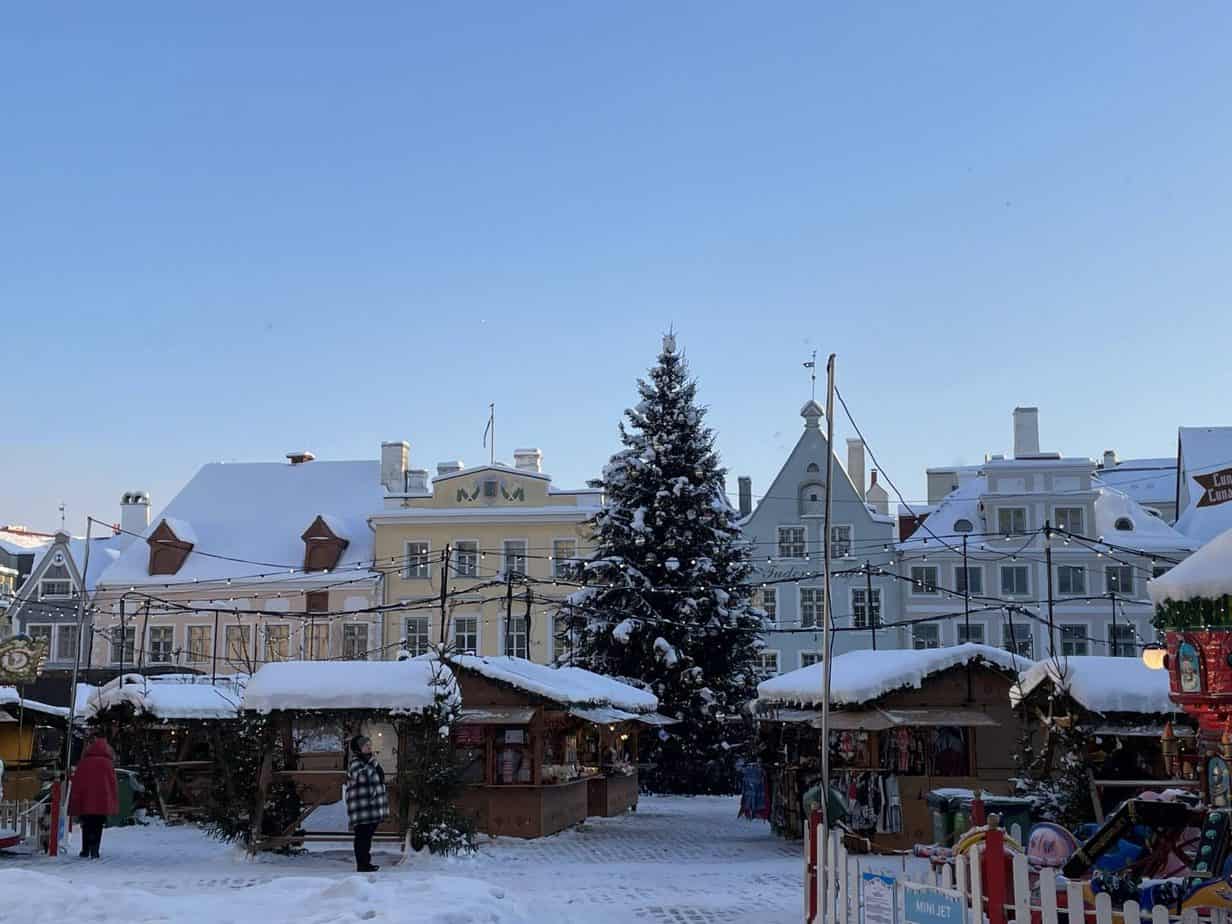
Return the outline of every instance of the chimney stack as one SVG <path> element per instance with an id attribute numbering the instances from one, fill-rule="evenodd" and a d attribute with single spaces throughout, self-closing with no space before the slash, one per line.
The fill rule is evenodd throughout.
<path id="1" fill-rule="evenodd" d="M 877 481 L 877 470 L 873 469 L 870 473 L 870 483 L 865 495 L 866 502 L 874 508 L 878 514 L 889 515 L 889 496 L 885 489 Z"/>
<path id="2" fill-rule="evenodd" d="M 1016 407 L 1013 412 L 1014 430 L 1014 458 L 1028 458 L 1040 455 L 1039 427 L 1039 412 L 1037 407 Z"/>
<path id="3" fill-rule="evenodd" d="M 409 443 L 405 441 L 386 441 L 381 443 L 381 461 L 380 478 L 387 494 L 396 494 L 405 493 L 407 489 L 407 469 L 409 461 Z"/>
<path id="4" fill-rule="evenodd" d="M 121 499 L 121 518 L 120 525 L 123 533 L 140 535 L 148 528 L 150 520 L 150 502 L 149 495 L 144 491 L 125 492 Z"/>
<path id="5" fill-rule="evenodd" d="M 752 486 L 751 477 L 747 476 L 738 476 L 738 508 L 741 517 L 747 517 L 752 511 Z"/>
<path id="6" fill-rule="evenodd" d="M 406 493 L 413 494 L 425 494 L 429 491 L 427 483 L 428 473 L 426 469 L 409 469 L 406 473 Z"/>
<path id="7" fill-rule="evenodd" d="M 860 438 L 847 438 L 847 471 L 859 497 L 863 499 L 866 493 L 865 480 L 865 463 L 864 444 Z"/>
<path id="8" fill-rule="evenodd" d="M 315 460 L 315 454 L 308 450 L 299 450 L 286 453 L 286 457 L 292 465 L 300 465 Z"/>
<path id="9" fill-rule="evenodd" d="M 1114 449 L 1104 450 L 1102 468 L 1107 469 L 1113 468 L 1118 464 L 1117 455 Z"/>
<path id="10" fill-rule="evenodd" d="M 453 460 L 438 463 L 437 468 L 437 476 L 442 477 L 450 475 L 463 470 L 465 466 L 462 460 Z"/>
<path id="11" fill-rule="evenodd" d="M 542 473 L 542 451 L 537 448 L 514 449 L 515 468 L 521 471 L 536 473 Z"/>

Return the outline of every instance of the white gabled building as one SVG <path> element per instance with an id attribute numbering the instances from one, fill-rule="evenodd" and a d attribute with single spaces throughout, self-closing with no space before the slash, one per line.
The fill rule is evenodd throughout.
<path id="1" fill-rule="evenodd" d="M 964 467 L 959 488 L 944 498 L 910 537 L 897 544 L 899 574 L 903 582 L 901 619 L 912 623 L 911 644 L 921 649 L 970 641 L 994 644 L 1035 659 L 1051 654 L 1137 656 L 1142 644 L 1154 639 L 1146 582 L 1189 554 L 1197 545 L 1126 494 L 1099 481 L 1093 460 L 1039 452 L 1037 408 L 1016 408 L 1015 413 L 1015 449 L 1013 458 L 993 457 L 982 465 Z M 1046 561 L 1050 541 L 1052 562 L 1052 631 L 1049 627 L 1049 577 Z M 1046 539 L 1045 526 L 1055 531 Z"/>

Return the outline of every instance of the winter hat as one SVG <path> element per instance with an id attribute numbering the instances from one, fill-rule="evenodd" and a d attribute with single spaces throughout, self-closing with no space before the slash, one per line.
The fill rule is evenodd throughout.
<path id="1" fill-rule="evenodd" d="M 369 741 L 367 737 L 357 733 L 351 740 L 350 745 L 350 749 L 355 756 L 361 756 L 361 751 L 363 744 Z"/>

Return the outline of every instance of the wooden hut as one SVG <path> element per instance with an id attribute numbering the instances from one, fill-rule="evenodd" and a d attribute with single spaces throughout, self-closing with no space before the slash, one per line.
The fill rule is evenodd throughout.
<path id="1" fill-rule="evenodd" d="M 881 849 L 900 849 L 934 841 L 932 819 L 926 797 L 933 789 L 980 789 L 999 794 L 1009 793 L 1020 732 L 1018 720 L 1010 705 L 1009 690 L 1020 669 L 1032 663 L 1005 651 L 981 645 L 968 644 L 928 650 L 855 651 L 833 658 L 831 673 L 830 760 L 832 786 L 849 806 L 848 824 Z M 790 838 L 803 836 L 803 795 L 821 782 L 820 703 L 822 699 L 822 663 L 762 681 L 754 704 L 764 776 L 770 795 L 770 819 L 774 830 Z"/>
<path id="2" fill-rule="evenodd" d="M 1094 817 L 1100 821 L 1114 806 L 1144 788 L 1161 786 L 1196 787 L 1194 780 L 1173 779 L 1166 762 L 1162 742 L 1165 730 L 1187 744 L 1182 750 L 1192 755 L 1196 723 L 1170 697 L 1168 672 L 1151 670 L 1140 659 L 1099 656 L 1075 656 L 1044 659 L 1023 672 L 1020 684 L 1011 689 L 1011 698 L 1033 736 L 1036 752 L 1047 767 L 1054 766 L 1059 755 L 1055 753 L 1062 731 L 1077 732 L 1068 736 L 1070 740 L 1080 739 L 1087 746 L 1083 756 L 1092 790 Z M 1196 778 L 1196 772 L 1179 774 Z"/>
<path id="3" fill-rule="evenodd" d="M 116 752 L 118 766 L 135 770 L 152 799 L 152 804 L 166 820 L 199 818 L 217 760 L 223 756 L 222 727 L 237 722 L 245 677 L 214 678 L 195 674 L 167 674 L 155 677 L 127 673 L 91 691 L 82 708 L 81 719 L 105 733 Z"/>
<path id="4" fill-rule="evenodd" d="M 252 850 L 271 849 L 309 841 L 350 840 L 343 812 L 326 810 L 327 805 L 341 809 L 347 762 L 346 744 L 355 733 L 371 738 L 374 755 L 385 771 L 391 814 L 373 838 L 403 844 L 414 809 L 402 780 L 407 779 L 411 727 L 433 703 L 438 679 L 456 696 L 449 673 L 430 659 L 394 661 L 308 661 L 268 663 L 251 677 L 241 706 L 244 714 L 271 718 L 264 731 L 253 821 Z M 294 817 L 280 819 L 276 830 L 270 831 L 265 815 L 270 796 L 278 784 L 288 784 L 294 790 L 299 809 Z M 302 830 L 306 819 L 316 811 L 333 821 L 332 827 Z"/>
<path id="5" fill-rule="evenodd" d="M 0 759 L 4 767 L 4 799 L 23 800 L 35 798 L 42 784 L 43 776 L 59 767 L 63 761 L 64 739 L 68 716 L 68 709 L 23 697 L 15 687 L 0 686 Z"/>
<path id="6" fill-rule="evenodd" d="M 461 806 L 483 833 L 531 838 L 552 834 L 592 816 L 611 816 L 635 809 L 638 797 L 638 738 L 642 728 L 672 724 L 673 720 L 656 713 L 658 702 L 654 695 L 613 679 L 574 667 L 554 668 L 519 658 L 455 655 L 447 657 L 461 692 L 464 718 L 454 732 L 454 744 L 465 762 L 467 786 Z"/>

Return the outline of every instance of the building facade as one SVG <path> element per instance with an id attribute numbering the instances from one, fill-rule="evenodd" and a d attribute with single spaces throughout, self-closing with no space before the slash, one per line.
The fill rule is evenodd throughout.
<path id="1" fill-rule="evenodd" d="M 830 449 L 822 429 L 823 409 L 816 401 L 808 401 L 800 411 L 805 427 L 791 453 L 755 508 L 742 521 L 743 538 L 750 548 L 758 587 L 752 600 L 764 611 L 768 629 L 762 654 L 762 670 L 766 677 L 811 664 L 821 658 L 824 593 L 822 576 L 825 521 L 823 502 Z M 884 571 L 891 566 L 895 521 L 888 513 L 884 491 L 879 485 L 871 503 L 866 496 L 863 445 L 857 440 L 850 440 L 846 468 L 833 457 L 832 517 L 829 526 L 831 539 L 834 653 L 876 646 L 898 647 L 903 643 L 899 630 L 883 628 L 898 607 L 898 583 Z M 741 479 L 741 504 L 747 509 L 751 496 L 747 480 Z"/>
<path id="2" fill-rule="evenodd" d="M 370 517 L 378 560 L 398 563 L 385 577 L 386 637 L 403 639 L 406 649 L 417 656 L 443 640 L 462 651 L 485 655 L 508 654 L 550 664 L 556 656 L 554 613 L 570 589 L 567 581 L 576 574 L 577 560 L 588 555 L 592 547 L 587 523 L 603 505 L 602 493 L 592 489 L 557 489 L 542 469 L 542 455 L 538 449 L 516 450 L 514 467 L 497 463 L 466 468 L 461 461 L 441 463 L 430 484 L 426 470 L 408 468 L 409 445 L 400 441 L 382 445 L 382 478 L 385 485 L 384 508 Z"/>

